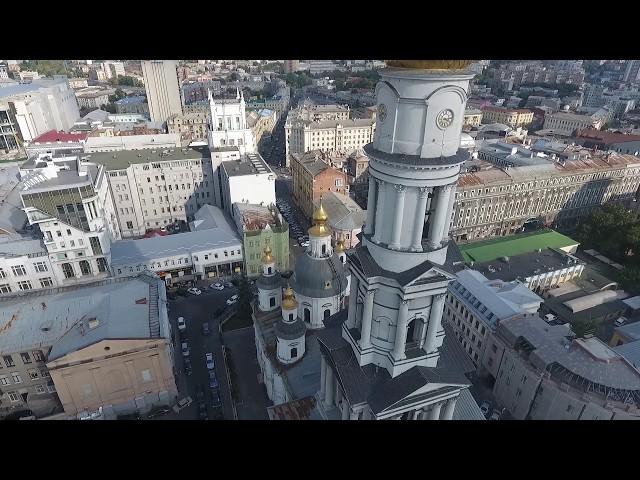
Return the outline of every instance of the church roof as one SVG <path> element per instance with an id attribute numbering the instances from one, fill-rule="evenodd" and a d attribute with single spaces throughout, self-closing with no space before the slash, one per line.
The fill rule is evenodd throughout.
<path id="1" fill-rule="evenodd" d="M 261 275 L 256 281 L 256 285 L 258 289 L 269 290 L 273 290 L 283 286 L 283 282 L 281 277 L 279 273 L 269 276 Z"/>
<path id="2" fill-rule="evenodd" d="M 338 256 L 334 254 L 328 257 L 315 258 L 306 253 L 304 253 L 296 258 L 295 271 L 291 278 L 291 286 L 296 294 L 300 294 L 312 298 L 325 298 L 337 295 L 344 291 L 347 285 L 347 281 L 344 266 Z"/>
<path id="3" fill-rule="evenodd" d="M 304 336 L 306 331 L 306 326 L 304 322 L 298 317 L 295 321 L 290 323 L 286 322 L 281 318 L 275 323 L 274 328 L 275 335 L 279 338 L 286 340 L 292 340 L 297 339 Z"/>

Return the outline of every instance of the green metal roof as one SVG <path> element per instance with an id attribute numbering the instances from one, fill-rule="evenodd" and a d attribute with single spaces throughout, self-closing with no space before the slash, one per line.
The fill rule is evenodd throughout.
<path id="1" fill-rule="evenodd" d="M 564 248 L 569 246 L 578 245 L 578 242 L 553 230 L 541 230 L 532 232 L 503 237 L 460 245 L 459 248 L 464 257 L 466 263 L 475 262 L 486 262 L 495 260 L 502 257 L 508 257 L 533 252 L 539 249 L 556 248 Z"/>

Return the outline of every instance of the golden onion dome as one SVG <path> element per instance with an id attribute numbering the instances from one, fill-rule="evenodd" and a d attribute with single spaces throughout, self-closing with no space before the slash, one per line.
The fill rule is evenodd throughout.
<path id="1" fill-rule="evenodd" d="M 271 247 L 267 244 L 264 249 L 263 251 L 263 255 L 261 260 L 263 264 L 275 263 L 275 259 L 272 253 Z"/>
<path id="2" fill-rule="evenodd" d="M 313 216 L 314 225 L 315 224 L 325 222 L 329 219 L 323 207 L 322 202 L 322 197 L 320 197 L 319 205 L 318 206 L 315 210 Z"/>
<path id="3" fill-rule="evenodd" d="M 287 310 L 293 310 L 297 309 L 297 302 L 295 298 L 294 292 L 289 285 L 284 292 L 282 304 L 282 309 Z"/>
<path id="4" fill-rule="evenodd" d="M 336 242 L 336 244 L 335 251 L 339 253 L 343 252 L 345 251 L 345 247 L 344 240 L 341 239 Z"/>
<path id="5" fill-rule="evenodd" d="M 319 236 L 326 236 L 331 234 L 331 230 L 327 224 L 328 216 L 325 211 L 322 204 L 322 198 L 321 196 L 318 206 L 314 212 L 313 217 L 313 221 L 314 225 L 308 230 L 309 235 L 318 237 Z"/>
<path id="6" fill-rule="evenodd" d="M 387 66 L 393 68 L 413 69 L 424 70 L 462 70 L 467 68 L 474 61 L 470 60 L 386 60 Z"/>

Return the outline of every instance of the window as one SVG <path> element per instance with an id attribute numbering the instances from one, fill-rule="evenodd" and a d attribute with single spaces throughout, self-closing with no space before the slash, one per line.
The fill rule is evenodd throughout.
<path id="1" fill-rule="evenodd" d="M 0 284 L 0 293 L 10 293 L 11 291 L 11 289 L 9 285 L 7 284 Z"/>
<path id="2" fill-rule="evenodd" d="M 24 291 L 29 290 L 30 290 L 33 288 L 31 282 L 29 281 L 19 281 L 18 284 L 19 288 Z"/>
<path id="3" fill-rule="evenodd" d="M 297 348 L 293 347 L 295 348 L 291 348 L 291 358 L 296 358 L 297 356 Z"/>
<path id="4" fill-rule="evenodd" d="M 66 278 L 71 278 L 75 276 L 74 273 L 73 268 L 70 263 L 65 263 L 61 265 L 65 279 Z"/>
<path id="5" fill-rule="evenodd" d="M 11 374 L 13 382 L 16 384 L 22 383 L 22 379 L 19 373 L 17 372 L 12 372 Z"/>
<path id="6" fill-rule="evenodd" d="M 20 353 L 21 358 L 23 363 L 25 364 L 29 364 L 32 362 L 30 356 L 28 352 L 22 352 L 24 353 Z"/>
<path id="7" fill-rule="evenodd" d="M 39 384 L 35 386 L 35 389 L 36 393 L 41 394 L 45 393 L 46 391 L 45 387 L 41 384 Z"/>
<path id="8" fill-rule="evenodd" d="M 19 402 L 19 397 L 17 393 L 15 392 L 8 392 L 8 395 L 12 403 L 13 402 Z"/>
<path id="9" fill-rule="evenodd" d="M 39 378 L 39 374 L 37 370 L 29 370 L 29 372 L 28 373 L 31 380 L 34 380 Z"/>
<path id="10" fill-rule="evenodd" d="M 148 370 L 144 370 L 141 372 L 142 376 L 143 382 L 147 382 L 151 381 L 151 374 L 150 370 L 146 369 Z"/>
<path id="11" fill-rule="evenodd" d="M 45 262 L 36 262 L 35 264 L 34 262 L 34 267 L 37 272 L 47 272 L 48 270 L 47 266 Z"/>
<path id="12" fill-rule="evenodd" d="M 56 391 L 55 385 L 52 383 L 48 384 L 47 385 L 47 391 L 50 393 L 55 393 Z"/>
<path id="13" fill-rule="evenodd" d="M 26 271 L 23 265 L 15 265 L 17 266 L 12 266 L 12 271 L 15 276 L 22 276 L 26 275 Z"/>
<path id="14" fill-rule="evenodd" d="M 5 385 L 10 385 L 10 380 L 9 382 L 8 376 L 4 375 L 0 376 L 0 385 L 7 386 Z"/>
<path id="15" fill-rule="evenodd" d="M 37 350 L 32 352 L 33 357 L 34 361 L 39 362 L 43 362 L 44 360 L 44 356 L 42 352 L 43 351 Z"/>

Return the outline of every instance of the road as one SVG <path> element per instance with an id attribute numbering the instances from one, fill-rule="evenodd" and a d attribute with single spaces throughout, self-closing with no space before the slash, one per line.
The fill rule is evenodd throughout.
<path id="1" fill-rule="evenodd" d="M 227 384 L 222 349 L 221 338 L 219 332 L 219 317 L 213 315 L 218 308 L 226 307 L 226 300 L 237 292 L 235 288 L 228 288 L 222 291 L 203 289 L 200 296 L 177 297 L 173 300 L 169 300 L 169 316 L 173 331 L 176 335 L 174 341 L 175 365 L 180 398 L 190 395 L 194 402 L 191 406 L 181 412 L 175 418 L 186 419 L 198 419 L 198 407 L 196 397 L 196 386 L 200 384 L 204 387 L 209 418 L 214 418 L 214 410 L 211 406 L 208 371 L 206 367 L 205 354 L 209 352 L 214 353 L 215 369 L 220 387 L 223 415 L 225 419 L 233 419 L 233 413 L 230 393 Z M 187 377 L 184 373 L 184 357 L 182 356 L 180 340 L 177 336 L 177 318 L 183 316 L 187 326 L 186 334 L 188 341 L 193 374 Z M 205 321 L 209 323 L 210 334 L 205 337 L 202 333 L 202 325 Z"/>

